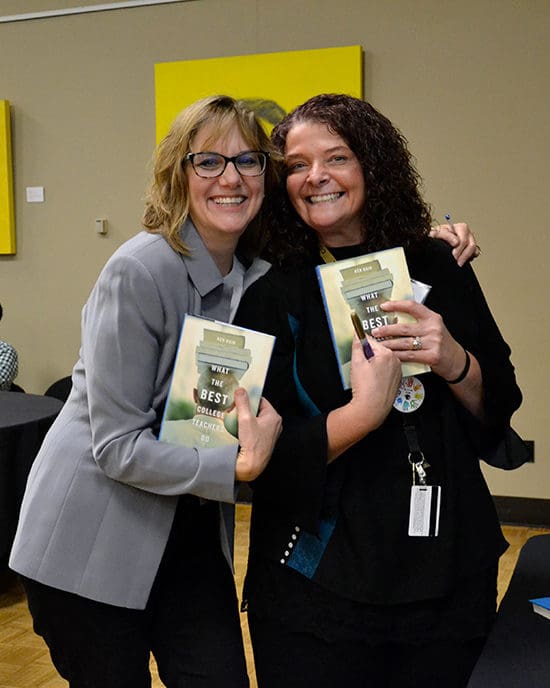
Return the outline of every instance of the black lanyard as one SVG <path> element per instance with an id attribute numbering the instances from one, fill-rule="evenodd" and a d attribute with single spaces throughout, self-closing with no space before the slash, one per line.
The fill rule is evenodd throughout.
<path id="1" fill-rule="evenodd" d="M 426 485 L 426 469 L 430 466 L 425 459 L 419 443 L 417 429 L 410 414 L 403 414 L 403 428 L 409 451 L 408 456 L 408 461 L 412 467 L 413 481 L 413 485 L 416 484 L 416 479 L 422 485 Z"/>

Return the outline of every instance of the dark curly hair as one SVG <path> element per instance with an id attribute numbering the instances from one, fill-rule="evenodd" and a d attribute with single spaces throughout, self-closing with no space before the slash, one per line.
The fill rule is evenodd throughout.
<path id="1" fill-rule="evenodd" d="M 271 137 L 274 147 L 283 155 L 288 133 L 297 123 L 310 122 L 325 124 L 331 132 L 342 137 L 359 160 L 364 176 L 366 201 L 363 209 L 364 244 L 365 253 L 399 245 L 410 247 L 423 241 L 430 231 L 431 215 L 429 207 L 422 198 L 419 190 L 421 179 L 415 168 L 404 137 L 391 122 L 367 102 L 345 94 L 322 94 L 312 98 L 292 111 L 273 129 Z M 282 186 L 266 199 L 267 243 L 265 252 L 267 259 L 278 265 L 292 265 L 299 264 L 318 251 L 317 236 L 300 218 L 291 204 L 286 191 L 286 173 Z"/>

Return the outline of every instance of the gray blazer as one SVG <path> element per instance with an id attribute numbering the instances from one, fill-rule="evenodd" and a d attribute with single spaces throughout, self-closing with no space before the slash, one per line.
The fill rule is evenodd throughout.
<path id="1" fill-rule="evenodd" d="M 216 266 L 190 221 L 182 229 L 182 237 L 191 250 L 190 258 L 173 252 L 163 237 L 142 232 L 123 244 L 106 263 L 83 310 L 81 355 L 73 370 L 73 390 L 46 438 L 30 472 L 10 561 L 10 568 L 31 579 L 105 603 L 137 609 L 145 607 L 168 538 L 179 494 L 189 493 L 220 502 L 220 539 L 227 560 L 232 567 L 236 447 L 190 449 L 158 441 L 156 436 L 165 403 L 182 323 L 186 313 L 229 321 L 230 295 Z M 270 268 L 268 263 L 257 259 L 245 274 L 244 289 Z"/>

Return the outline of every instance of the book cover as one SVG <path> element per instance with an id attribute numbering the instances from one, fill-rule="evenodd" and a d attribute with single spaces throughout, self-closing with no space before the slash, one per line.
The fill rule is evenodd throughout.
<path id="1" fill-rule="evenodd" d="M 237 326 L 187 314 L 183 324 L 171 382 L 159 436 L 159 440 L 187 446 L 211 448 L 238 443 L 238 431 L 237 414 L 234 402 L 234 392 L 239 386 L 247 389 L 252 413 L 257 413 L 275 340 L 273 336 Z"/>
<path id="2" fill-rule="evenodd" d="M 535 612 L 549 619 L 550 619 L 550 597 L 543 597 L 541 598 L 536 598 L 529 600 L 532 603 L 533 609 Z"/>
<path id="3" fill-rule="evenodd" d="M 358 314 L 366 334 L 370 335 L 372 330 L 376 327 L 397 322 L 415 322 L 413 317 L 404 313 L 386 313 L 380 309 L 380 303 L 391 300 L 423 300 L 430 286 L 417 284 L 413 289 L 404 251 L 401 246 L 352 258 L 327 263 L 317 266 L 317 274 L 334 347 L 344 388 L 350 388 L 350 376 L 351 346 L 354 332 L 351 316 L 352 310 Z M 430 371 L 429 365 L 407 362 L 402 364 L 402 376 L 415 375 Z"/>

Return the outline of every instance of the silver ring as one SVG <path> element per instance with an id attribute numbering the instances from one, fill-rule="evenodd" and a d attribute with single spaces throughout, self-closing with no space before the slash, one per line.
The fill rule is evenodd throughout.
<path id="1" fill-rule="evenodd" d="M 412 345 L 412 350 L 417 351 L 422 349 L 422 341 L 420 336 L 417 336 L 413 338 Z"/>

